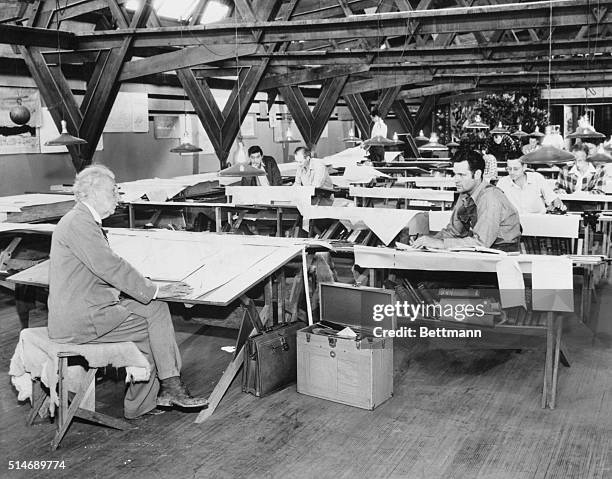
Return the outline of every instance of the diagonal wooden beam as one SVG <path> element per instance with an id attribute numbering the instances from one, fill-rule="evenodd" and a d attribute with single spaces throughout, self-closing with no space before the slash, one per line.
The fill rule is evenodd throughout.
<path id="1" fill-rule="evenodd" d="M 311 147 L 313 143 L 312 140 L 311 127 L 314 121 L 314 118 L 311 111 L 308 106 L 307 102 L 298 86 L 290 86 L 286 87 L 280 87 L 279 91 L 282 97 L 307 145 L 307 146 Z"/>
<path id="2" fill-rule="evenodd" d="M 412 116 L 408 107 L 404 101 L 399 99 L 395 99 L 392 105 L 392 109 L 399 121 L 403 131 L 414 134 L 415 132 L 415 125 Z"/>
<path id="3" fill-rule="evenodd" d="M 424 98 L 416 114 L 414 122 L 414 132 L 418 131 L 422 129 L 426 129 L 431 123 L 431 114 L 435 106 L 437 99 L 437 95 L 432 95 Z"/>
<path id="4" fill-rule="evenodd" d="M 88 143 L 82 147 L 82 167 L 87 166 L 92 161 L 96 146 L 102 134 L 105 125 L 120 88 L 119 76 L 124 63 L 131 55 L 130 51 L 132 43 L 132 37 L 130 36 L 124 39 L 120 47 L 111 49 L 107 57 L 99 59 L 101 63 L 99 72 L 95 78 L 96 82 L 89 82 L 85 95 L 87 102 L 83 110 L 83 120 L 80 130 L 80 134 Z M 130 23 L 130 28 L 142 28 L 146 23 L 148 18 L 152 11 L 151 0 L 144 0 L 141 6 L 135 13 Z"/>
<path id="5" fill-rule="evenodd" d="M 311 138 L 312 144 L 311 148 L 314 148 L 316 144 L 319 140 L 328 121 L 339 99 L 345 84 L 348 79 L 348 75 L 340 77 L 336 77 L 325 80 L 322 86 L 320 95 L 312 112 L 314 120 L 311 129 Z"/>
<path id="6" fill-rule="evenodd" d="M 359 129 L 361 139 L 366 139 L 370 137 L 370 125 L 371 121 L 370 116 L 370 111 L 361 94 L 348 94 L 344 93 L 343 97 L 352 116 Z"/>
<path id="7" fill-rule="evenodd" d="M 387 115 L 391 107 L 391 106 L 402 88 L 401 86 L 396 86 L 390 88 L 384 89 L 379 96 L 377 103 L 377 107 L 383 118 Z"/>

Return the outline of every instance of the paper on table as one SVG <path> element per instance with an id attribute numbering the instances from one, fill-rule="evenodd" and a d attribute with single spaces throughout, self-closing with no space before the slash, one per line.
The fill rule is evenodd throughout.
<path id="1" fill-rule="evenodd" d="M 519 306 L 526 307 L 525 288 L 523 274 L 516 260 L 512 258 L 505 258 L 496 263 L 496 269 L 498 282 L 500 293 L 500 300 L 502 307 L 506 308 Z"/>
<path id="2" fill-rule="evenodd" d="M 532 269 L 533 305 L 533 310 L 573 312 L 574 310 L 572 261 L 566 257 L 548 257 L 544 256 L 533 260 Z"/>

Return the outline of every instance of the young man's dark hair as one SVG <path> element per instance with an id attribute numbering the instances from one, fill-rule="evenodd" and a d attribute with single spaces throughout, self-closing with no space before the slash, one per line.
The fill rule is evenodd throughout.
<path id="1" fill-rule="evenodd" d="M 373 107 L 370 111 L 370 116 L 373 117 L 377 117 L 375 116 L 381 117 L 381 115 L 379 109 L 375 107 Z"/>
<path id="2" fill-rule="evenodd" d="M 294 154 L 295 154 L 301 151 L 303 152 L 304 157 L 308 158 L 311 157 L 311 150 L 306 147 L 302 146 L 295 148 Z"/>
<path id="3" fill-rule="evenodd" d="M 484 174 L 485 166 L 485 162 L 481 154 L 474 150 L 470 149 L 460 149 L 453 158 L 453 163 L 456 163 L 466 161 L 468 162 L 469 169 L 472 173 L 472 178 L 477 170 L 481 170 L 483 176 Z"/>
<path id="4" fill-rule="evenodd" d="M 260 146 L 256 145 L 249 147 L 248 152 L 248 156 L 250 156 L 254 154 L 259 154 L 263 156 L 263 151 Z"/>

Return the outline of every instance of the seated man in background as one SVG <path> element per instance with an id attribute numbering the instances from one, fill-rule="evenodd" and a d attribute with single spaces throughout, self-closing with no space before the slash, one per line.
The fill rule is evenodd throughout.
<path id="1" fill-rule="evenodd" d="M 520 159 L 508 159 L 507 164 L 508 176 L 501 177 L 498 182 L 497 185 L 506 195 L 510 201 L 516 208 L 520 214 L 529 213 L 546 213 L 547 208 L 565 211 L 566 209 L 559 197 L 554 192 L 552 186 L 548 184 L 544 176 L 536 172 L 527 171 L 525 166 Z"/>
<path id="2" fill-rule="evenodd" d="M 75 178 L 74 193 L 77 201 L 75 207 L 60 220 L 52 236 L 50 257 L 48 311 L 48 327 L 50 339 L 64 343 L 107 343 L 133 341 L 151 364 L 151 376 L 148 382 L 137 382 L 129 384 L 124 401 L 124 416 L 132 419 L 147 413 L 160 406 L 203 407 L 207 405 L 206 399 L 191 396 L 180 377 L 181 360 L 168 305 L 155 299 L 178 297 L 189 293 L 192 289 L 184 283 L 172 283 L 158 287 L 111 250 L 101 221 L 114 213 L 117 204 L 118 196 L 114 175 L 109 169 L 99 164 L 83 169 Z"/>
<path id="3" fill-rule="evenodd" d="M 555 187 L 556 193 L 568 193 L 585 192 L 593 194 L 604 194 L 605 170 L 602 168 L 596 168 L 588 158 L 589 148 L 583 143 L 579 142 L 572 145 L 570 151 L 574 154 L 575 160 L 574 164 L 571 168 L 566 166 L 559 173 Z"/>
<path id="4" fill-rule="evenodd" d="M 248 149 L 248 155 L 251 166 L 258 169 L 262 169 L 266 172 L 266 176 L 259 176 L 243 177 L 241 181 L 242 186 L 282 186 L 282 177 L 276 161 L 273 157 L 266 155 L 264 156 L 261 147 L 255 144 Z"/>
<path id="5" fill-rule="evenodd" d="M 453 168 L 456 187 L 460 195 L 453 209 L 450 222 L 446 227 L 433 236 L 425 236 L 418 238 L 412 245 L 416 247 L 448 248 L 472 246 L 493 248 L 505 251 L 519 251 L 520 231 L 520 225 L 518 212 L 501 190 L 483 180 L 483 174 L 485 167 L 484 161 L 480 153 L 472 150 L 462 150 L 455 156 Z"/>
<path id="6" fill-rule="evenodd" d="M 311 158 L 311 151 L 305 147 L 297 147 L 294 153 L 295 160 L 297 163 L 297 167 L 294 185 L 297 186 L 313 186 L 316 188 L 333 189 L 333 184 L 325 165 Z"/>

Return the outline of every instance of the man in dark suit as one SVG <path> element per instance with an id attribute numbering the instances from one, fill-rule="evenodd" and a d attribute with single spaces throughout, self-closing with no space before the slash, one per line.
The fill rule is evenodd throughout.
<path id="1" fill-rule="evenodd" d="M 263 176 L 259 177 L 243 177 L 241 181 L 242 186 L 282 186 L 282 177 L 277 164 L 274 158 L 268 155 L 264 156 L 261 147 L 256 145 L 250 147 L 248 150 L 248 154 L 251 166 L 260 169 L 264 169 L 266 173 L 265 180 Z"/>
<path id="2" fill-rule="evenodd" d="M 76 344 L 133 341 L 151 364 L 151 377 L 149 381 L 129 384 L 124 402 L 124 414 L 126 418 L 136 418 L 160 406 L 203 407 L 208 404 L 205 398 L 192 397 L 180 379 L 181 357 L 176 341 L 172 321 L 167 304 L 156 299 L 179 297 L 190 292 L 190 287 L 183 283 L 174 283 L 158 287 L 111 250 L 100 222 L 113 213 L 117 205 L 118 195 L 114 175 L 109 169 L 100 164 L 82 170 L 75 178 L 74 191 L 77 202 L 75 207 L 60 220 L 53 234 L 50 254 L 48 335 L 55 341 Z"/>

